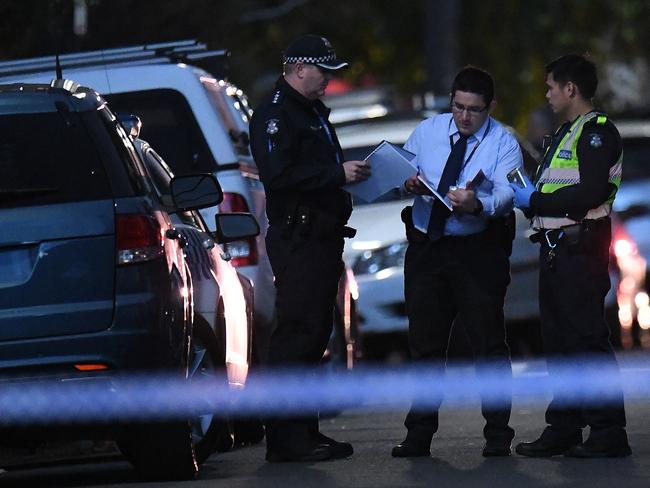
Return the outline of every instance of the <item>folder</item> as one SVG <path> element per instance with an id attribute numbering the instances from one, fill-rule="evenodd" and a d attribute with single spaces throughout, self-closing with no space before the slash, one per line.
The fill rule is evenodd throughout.
<path id="1" fill-rule="evenodd" d="M 416 155 L 388 141 L 383 141 L 364 159 L 370 163 L 371 176 L 363 181 L 346 185 L 344 189 L 352 194 L 354 198 L 369 203 L 373 202 L 388 193 L 400 188 L 405 180 L 417 174 L 418 169 L 412 162 Z"/>

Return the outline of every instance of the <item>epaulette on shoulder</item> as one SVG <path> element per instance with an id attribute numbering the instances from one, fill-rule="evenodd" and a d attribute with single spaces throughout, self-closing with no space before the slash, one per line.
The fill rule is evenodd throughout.
<path id="1" fill-rule="evenodd" d="M 280 89 L 276 89 L 272 96 L 271 100 L 271 104 L 275 105 L 279 105 L 281 104 L 283 100 L 285 95 L 284 91 Z"/>
<path id="2" fill-rule="evenodd" d="M 606 128 L 613 131 L 617 132 L 617 128 L 610 118 L 606 114 L 600 113 L 598 115 L 587 122 L 586 125 Z"/>

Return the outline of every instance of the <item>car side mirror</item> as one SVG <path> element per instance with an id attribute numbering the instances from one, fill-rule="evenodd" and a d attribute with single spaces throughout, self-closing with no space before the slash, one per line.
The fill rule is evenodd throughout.
<path id="1" fill-rule="evenodd" d="M 223 198 L 223 193 L 219 184 L 214 175 L 208 173 L 206 174 L 194 174 L 178 176 L 171 179 L 170 184 L 170 188 L 174 206 L 179 210 L 183 211 L 194 210 L 211 207 L 222 202 Z"/>
<path id="2" fill-rule="evenodd" d="M 119 121 L 122 125 L 129 136 L 134 140 L 138 138 L 142 127 L 142 123 L 140 118 L 137 115 L 124 113 L 117 113 L 116 116 Z"/>
<path id="3" fill-rule="evenodd" d="M 256 219 L 249 213 L 224 213 L 224 214 L 215 214 L 216 230 L 214 234 L 217 242 L 220 244 L 239 240 L 250 237 L 257 236 L 260 232 L 260 228 Z"/>

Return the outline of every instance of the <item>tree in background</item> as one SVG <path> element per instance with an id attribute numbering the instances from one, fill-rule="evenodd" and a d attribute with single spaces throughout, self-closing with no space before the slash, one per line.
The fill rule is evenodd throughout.
<path id="1" fill-rule="evenodd" d="M 230 63 L 231 79 L 255 96 L 281 72 L 281 52 L 292 38 L 308 32 L 319 33 L 330 38 L 340 56 L 352 62 L 344 77 L 353 84 L 361 84 L 370 79 L 394 86 L 399 93 L 408 94 L 429 90 L 435 86 L 442 87 L 458 67 L 472 62 L 492 72 L 496 80 L 499 100 L 497 116 L 525 132 L 528 113 L 544 103 L 544 64 L 554 57 L 569 52 L 589 52 L 600 67 L 603 80 L 601 95 L 606 107 L 624 111 L 635 109 L 648 113 L 648 53 L 645 48 L 650 42 L 646 21 L 650 16 L 650 2 L 642 0 L 577 0 L 528 2 L 521 0 L 490 2 L 479 0 L 364 0 L 329 2 L 310 0 L 138 0 L 0 0 L 0 58 L 6 59 L 192 38 L 198 38 L 213 48 L 229 48 L 232 52 Z M 87 30 L 84 36 L 75 35 L 73 25 L 74 2 L 82 2 L 87 9 Z"/>

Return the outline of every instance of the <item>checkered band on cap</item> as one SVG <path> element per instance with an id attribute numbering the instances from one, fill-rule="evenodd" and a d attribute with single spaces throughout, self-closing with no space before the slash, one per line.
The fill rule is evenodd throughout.
<path id="1" fill-rule="evenodd" d="M 284 56 L 284 62 L 288 64 L 303 63 L 310 64 L 323 63 L 336 60 L 336 54 L 330 54 L 330 55 L 318 57 L 298 56 Z"/>

